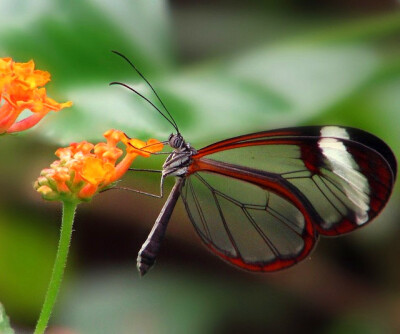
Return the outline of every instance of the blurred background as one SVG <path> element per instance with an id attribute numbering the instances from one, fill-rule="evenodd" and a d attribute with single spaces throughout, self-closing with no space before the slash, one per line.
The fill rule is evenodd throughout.
<path id="1" fill-rule="evenodd" d="M 397 156 L 400 152 L 400 13 L 397 0 L 314 1 L 276 0 L 265 1 L 123 0 L 53 1 L 1 0 L 0 5 L 0 57 L 10 56 L 22 63 L 34 58 L 38 68 L 52 73 L 52 81 L 48 87 L 49 95 L 58 101 L 73 100 L 74 107 L 49 115 L 40 125 L 25 133 L 0 137 L 0 298 L 17 333 L 31 333 L 40 311 L 56 251 L 61 217 L 61 204 L 44 202 L 31 186 L 41 171 L 55 159 L 54 152 L 57 147 L 81 140 L 101 141 L 103 132 L 110 128 L 118 128 L 133 137 L 166 139 L 173 130 L 169 124 L 143 101 L 122 87 L 108 87 L 110 81 L 121 81 L 133 85 L 154 100 L 148 89 L 126 62 L 109 51 L 117 50 L 129 57 L 152 82 L 175 118 L 185 139 L 198 148 L 224 138 L 278 127 L 317 124 L 338 124 L 362 128 L 381 137 L 392 147 Z M 269 274 L 253 274 L 230 267 L 207 251 L 196 234 L 180 202 L 176 208 L 156 267 L 141 280 L 135 268 L 137 253 L 165 201 L 120 191 L 109 191 L 78 207 L 66 276 L 52 321 L 52 334 L 95 333 L 294 333 L 400 333 L 400 255 L 399 190 L 397 186 L 390 202 L 383 213 L 367 227 L 341 238 L 322 239 L 310 258 L 285 271 Z M 127 175 L 124 185 L 154 193 L 158 191 L 159 175 Z M 160 168 L 163 158 L 136 160 L 135 167 Z"/>

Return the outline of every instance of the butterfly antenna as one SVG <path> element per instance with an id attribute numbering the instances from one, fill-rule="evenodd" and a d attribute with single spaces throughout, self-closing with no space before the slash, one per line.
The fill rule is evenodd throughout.
<path id="1" fill-rule="evenodd" d="M 124 87 L 130 90 L 142 98 L 146 101 L 162 115 L 176 130 L 179 134 L 179 131 L 175 123 L 171 122 L 171 120 L 164 115 L 158 107 L 153 104 L 150 100 L 133 88 L 126 84 L 121 82 L 112 82 L 108 85 L 119 85 Z"/>
<path id="2" fill-rule="evenodd" d="M 130 65 L 139 75 L 147 84 L 151 89 L 166 112 L 170 118 L 170 122 L 177 131 L 179 134 L 179 130 L 177 124 L 172 116 L 159 96 L 156 91 L 150 83 L 132 62 L 132 61 L 118 51 L 113 50 L 111 51 L 121 57 L 130 64 Z M 162 114 L 160 110 L 157 108 L 158 111 Z M 167 118 L 165 115 L 163 116 Z"/>

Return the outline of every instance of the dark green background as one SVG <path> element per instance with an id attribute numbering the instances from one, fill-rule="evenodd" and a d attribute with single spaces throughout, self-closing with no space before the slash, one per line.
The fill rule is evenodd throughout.
<path id="1" fill-rule="evenodd" d="M 55 149 L 72 141 L 89 140 L 97 142 L 108 128 L 118 128 L 133 137 L 166 139 L 173 128 L 143 101 L 121 87 L 108 87 L 110 81 L 122 81 L 133 85 L 154 100 L 148 89 L 129 66 L 109 51 L 118 50 L 131 58 L 158 90 L 188 141 L 196 148 L 230 136 L 279 127 L 312 124 L 338 124 L 362 128 L 380 136 L 399 154 L 400 149 L 400 13 L 395 1 L 208 1 L 114 0 L 67 1 L 41 0 L 36 1 L 4 0 L 0 4 L 0 56 L 10 56 L 21 63 L 33 58 L 39 69 L 51 71 L 52 81 L 48 86 L 49 95 L 60 102 L 72 99 L 74 107 L 49 115 L 39 126 L 22 134 L 0 137 L 0 299 L 19 334 L 33 327 L 43 299 L 56 249 L 60 216 L 60 204 L 43 202 L 32 188 L 32 182 L 55 158 Z M 201 245 L 180 203 L 176 209 L 157 265 L 145 278 L 139 279 L 135 266 L 136 255 L 164 201 L 151 199 L 115 190 L 98 196 L 92 202 L 79 206 L 66 276 L 52 321 L 59 328 L 52 333 L 64 333 L 61 327 L 80 333 L 289 333 L 308 331 L 312 333 L 394 333 L 400 331 L 399 207 L 397 190 L 384 212 L 368 227 L 342 238 L 321 240 L 311 258 L 284 272 L 260 275 L 239 271 L 216 258 Z M 133 188 L 157 192 L 158 176 L 128 175 L 123 183 Z M 137 159 L 135 166 L 160 167 L 163 159 Z"/>

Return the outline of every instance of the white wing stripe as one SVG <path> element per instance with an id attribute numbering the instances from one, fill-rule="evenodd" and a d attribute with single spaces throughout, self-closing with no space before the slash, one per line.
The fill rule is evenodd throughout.
<path id="1" fill-rule="evenodd" d="M 350 137 L 344 128 L 330 126 L 321 128 L 321 138 L 318 142 L 319 147 L 328 164 L 333 172 L 346 182 L 342 186 L 345 193 L 348 198 L 358 209 L 356 212 L 356 224 L 361 225 L 368 221 L 368 216 L 370 197 L 369 199 L 370 190 L 367 178 L 361 173 L 358 165 L 346 148 L 343 142 L 336 138 L 348 139 Z"/>

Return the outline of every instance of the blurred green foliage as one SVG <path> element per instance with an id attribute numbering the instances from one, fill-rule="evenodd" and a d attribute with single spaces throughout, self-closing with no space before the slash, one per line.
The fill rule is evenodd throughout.
<path id="1" fill-rule="evenodd" d="M 152 272 L 152 280 L 140 280 L 131 277 L 131 272 L 120 268 L 116 268 L 100 278 L 95 279 L 96 274 L 87 276 L 77 284 L 72 284 L 68 289 L 68 295 L 65 299 L 64 313 L 60 313 L 60 321 L 71 324 L 75 328 L 80 328 L 83 333 L 96 333 L 96 328 L 101 328 L 103 333 L 128 333 L 132 332 L 145 333 L 187 334 L 216 333 L 223 329 L 230 329 L 229 319 L 234 317 L 236 323 L 241 326 L 251 322 L 264 324 L 273 323 L 273 319 L 288 312 L 284 307 L 291 308 L 291 304 L 286 304 L 284 294 L 274 291 L 270 288 L 255 284 L 250 289 L 242 290 L 240 284 L 234 283 L 227 285 L 224 280 L 197 274 L 189 274 L 179 271 L 169 274 Z M 242 311 L 247 308 L 257 309 L 251 314 Z M 97 291 L 103 291 L 105 295 L 99 296 Z M 115 289 L 106 289 L 111 284 Z M 249 323 L 247 328 L 253 328 Z"/>
<path id="2" fill-rule="evenodd" d="M 196 147 L 230 136 L 284 126 L 333 123 L 363 128 L 380 136 L 392 146 L 397 155 L 400 151 L 400 52 L 398 36 L 400 31 L 400 12 L 396 11 L 364 17 L 347 17 L 324 14 L 311 16 L 278 5 L 252 6 L 205 5 L 196 7 L 173 5 L 161 0 L 140 0 L 40 1 L 6 0 L 0 3 L 0 56 L 12 56 L 17 62 L 34 59 L 39 69 L 48 70 L 53 75 L 48 95 L 59 101 L 73 100 L 74 107 L 51 115 L 34 129 L 16 137 L 1 138 L 0 156 L 9 158 L 0 168 L 0 217 L 0 298 L 14 322 L 32 324 L 39 310 L 55 252 L 55 228 L 48 228 L 58 217 L 52 213 L 47 217 L 31 189 L 31 182 L 51 160 L 55 147 L 82 140 L 100 140 L 103 132 L 110 128 L 121 129 L 133 137 L 165 139 L 172 130 L 171 126 L 144 101 L 122 87 L 108 87 L 109 82 L 120 81 L 130 84 L 155 101 L 150 91 L 129 65 L 110 51 L 117 50 L 128 56 L 146 76 L 161 95 L 186 139 Z M 286 295 L 271 298 L 277 291 L 259 282 L 250 287 L 246 286 L 251 281 L 215 283 L 215 276 L 196 279 L 193 273 L 179 278 L 169 273 L 161 276 L 161 268 L 157 277 L 129 282 L 129 273 L 119 273 L 121 281 L 103 274 L 105 279 L 77 282 L 75 291 L 70 287 L 56 319 L 84 333 L 123 333 L 124 320 L 132 316 L 125 332 L 180 333 L 228 332 L 231 327 L 220 325 L 231 317 L 241 320 L 238 309 L 229 306 L 243 299 L 247 313 L 242 320 L 251 322 L 255 332 L 266 327 L 279 334 L 279 321 L 286 321 L 281 333 L 296 329 L 295 316 L 288 314 L 300 307 Z M 344 318 L 338 309 L 336 322 L 317 322 L 328 333 L 351 333 L 365 330 L 365 322 L 356 316 Z M 378 268 L 391 264 L 389 251 L 399 234 L 398 228 L 393 226 L 391 238 L 378 250 L 362 249 L 370 256 L 376 255 Z M 379 333 L 396 324 L 381 326 L 381 315 L 377 314 L 378 321 L 371 320 L 370 333 Z M 386 226 L 397 224 L 398 210 L 392 205 L 385 216 Z M 396 281 L 398 273 L 385 268 L 382 272 L 381 283 Z M 143 163 L 159 166 L 160 159 Z M 260 298 L 256 289 L 266 289 Z M 151 314 L 151 323 L 142 321 Z M 100 319 L 110 317 L 103 325 Z M 48 225 L 44 222 L 39 217 L 46 217 Z"/>
<path id="3" fill-rule="evenodd" d="M 107 87 L 109 82 L 119 80 L 133 85 L 149 97 L 150 91 L 129 65 L 110 52 L 113 48 L 126 54 L 151 81 L 161 94 L 186 137 L 196 144 L 245 132 L 309 122 L 330 110 L 335 114 L 339 104 L 372 89 L 390 84 L 385 93 L 397 96 L 392 80 L 399 77 L 400 63 L 393 51 L 381 45 L 400 31 L 400 15 L 396 13 L 377 17 L 325 26 L 321 23 L 314 31 L 283 37 L 274 43 L 247 48 L 231 57 L 220 57 L 181 67 L 172 60 L 172 37 L 166 4 L 162 1 L 120 1 L 116 4 L 98 0 L 90 2 L 53 3 L 41 12 L 36 9 L 37 16 L 26 13 L 28 24 L 2 22 L 0 40 L 5 51 L 23 62 L 34 57 L 39 67 L 51 71 L 55 83 L 52 88 L 56 97 L 63 100 L 70 99 L 75 102 L 75 108 L 53 116 L 37 128 L 38 135 L 50 137 L 56 142 L 66 144 L 71 141 L 99 139 L 102 132 L 111 127 L 121 128 L 134 136 L 167 136 L 173 129 L 147 103 L 128 91 L 118 87 Z M 15 6 L 4 6 L 3 15 L 12 16 Z M 379 113 L 374 107 L 374 113 L 365 117 L 355 110 L 345 114 L 358 115 L 366 119 Z M 362 118 L 357 125 L 363 126 Z M 26 5 L 26 12 L 32 10 Z"/>
<path id="4" fill-rule="evenodd" d="M 0 276 L 0 294 L 2 301 L 7 307 L 7 312 L 25 321 L 34 321 L 35 313 L 40 309 L 43 297 L 46 290 L 53 261 L 57 235 L 55 230 L 40 228 L 40 223 L 39 218 L 32 216 L 28 220 L 26 214 L 15 214 L 7 213 L 3 209 L 0 215 L 0 243 L 1 247 L 0 258 L 0 262 L 3 269 Z"/>

